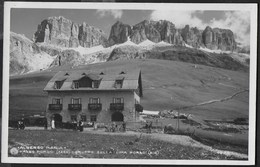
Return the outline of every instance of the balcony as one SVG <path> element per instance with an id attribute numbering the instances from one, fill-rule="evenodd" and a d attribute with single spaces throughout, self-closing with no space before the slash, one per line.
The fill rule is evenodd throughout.
<path id="1" fill-rule="evenodd" d="M 49 110 L 58 111 L 62 110 L 62 104 L 49 104 Z"/>
<path id="2" fill-rule="evenodd" d="M 143 112 L 143 107 L 139 104 L 135 104 L 135 110 L 138 112 Z"/>
<path id="3" fill-rule="evenodd" d="M 113 111 L 120 111 L 124 110 L 124 103 L 110 103 L 110 110 Z"/>
<path id="4" fill-rule="evenodd" d="M 95 111 L 100 111 L 102 108 L 102 104 L 100 103 L 89 103 L 88 106 L 88 110 Z"/>
<path id="5" fill-rule="evenodd" d="M 68 109 L 72 111 L 80 111 L 82 109 L 82 105 L 80 104 L 68 104 Z"/>

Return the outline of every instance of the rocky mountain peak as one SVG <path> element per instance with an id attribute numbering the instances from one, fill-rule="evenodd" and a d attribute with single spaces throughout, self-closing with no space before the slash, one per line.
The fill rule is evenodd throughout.
<path id="1" fill-rule="evenodd" d="M 132 34 L 132 30 L 130 25 L 126 24 L 121 23 L 123 22 L 118 21 L 113 25 L 112 25 L 109 38 L 108 41 L 109 41 L 109 45 L 111 46 L 115 44 L 118 44 L 123 43 L 127 41 L 129 36 Z"/>
<path id="2" fill-rule="evenodd" d="M 100 45 L 106 43 L 106 38 L 104 37 L 104 33 L 100 30 L 96 28 L 91 26 L 84 22 L 80 24 L 75 23 L 68 19 L 62 16 L 54 16 L 44 20 L 39 24 L 37 30 L 34 35 L 34 42 L 38 43 L 42 43 L 42 42 L 59 46 L 66 47 L 76 47 L 80 46 L 85 47 L 90 47 Z"/>
<path id="3" fill-rule="evenodd" d="M 208 25 L 202 33 L 203 42 L 206 47 L 213 50 L 222 50 L 227 51 L 225 50 L 231 51 L 235 50 L 237 46 L 235 45 L 237 45 L 235 41 L 233 32 L 230 30 L 226 29 L 214 28 L 213 29 L 210 27 Z"/>
<path id="4" fill-rule="evenodd" d="M 117 21 L 111 28 L 109 40 L 110 46 L 116 44 L 122 43 L 127 41 L 128 36 L 130 37 L 132 42 L 138 44 L 146 40 L 149 40 L 153 42 L 157 43 L 161 41 L 164 41 L 171 44 L 178 45 L 184 45 L 184 43 L 196 48 L 202 47 L 206 47 L 213 50 L 217 50 L 219 49 L 225 51 L 232 51 L 236 49 L 236 44 L 233 33 L 231 30 L 222 29 L 218 28 L 212 28 L 208 25 L 204 30 L 200 30 L 196 27 L 191 27 L 188 25 L 181 29 L 176 28 L 172 22 L 165 20 L 154 21 L 148 20 L 144 20 L 132 27 L 128 25 L 126 25 L 121 22 Z"/>

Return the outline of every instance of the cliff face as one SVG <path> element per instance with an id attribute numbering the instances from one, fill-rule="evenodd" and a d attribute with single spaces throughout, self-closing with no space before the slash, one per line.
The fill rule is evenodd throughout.
<path id="1" fill-rule="evenodd" d="M 115 44 L 118 44 L 126 42 L 128 40 L 128 36 L 130 36 L 132 32 L 131 27 L 130 25 L 124 24 L 121 22 L 117 21 L 111 28 L 111 29 L 110 35 L 108 40 L 109 41 L 109 45 L 111 46 Z"/>
<path id="2" fill-rule="evenodd" d="M 133 32 L 131 36 L 131 40 L 135 43 L 137 44 L 147 39 L 153 42 L 157 43 L 161 41 L 164 41 L 170 43 L 170 44 L 181 45 L 183 44 L 183 40 L 178 30 L 176 29 L 174 24 L 168 21 L 162 20 L 164 21 L 150 21 L 146 20 L 133 26 Z"/>
<path id="3" fill-rule="evenodd" d="M 60 46 L 65 47 L 78 47 L 79 45 L 83 47 L 91 47 L 99 45 L 105 45 L 106 41 L 106 39 L 104 36 L 104 32 L 100 30 L 85 23 L 79 24 L 77 24 L 61 16 L 59 17 L 50 17 L 47 19 L 42 21 L 34 35 L 34 41 L 37 43 L 45 42 L 46 43 Z"/>
<path id="4" fill-rule="evenodd" d="M 215 50 L 219 49 L 225 51 L 234 51 L 236 48 L 236 44 L 232 30 L 221 29 L 217 28 L 212 29 L 211 27 L 206 27 L 205 30 L 200 30 L 195 27 L 191 27 L 188 25 L 181 29 L 177 29 L 173 23 L 165 20 L 155 21 L 151 21 L 145 20 L 133 26 L 132 28 L 128 25 L 124 24 L 120 22 L 115 23 L 111 28 L 111 31 L 109 39 L 110 46 L 116 44 L 122 43 L 126 41 L 129 36 L 132 42 L 138 44 L 148 39 L 153 42 L 157 43 L 161 41 L 176 45 L 184 45 L 185 43 L 196 48 L 205 47 L 210 49 Z"/>
<path id="5" fill-rule="evenodd" d="M 226 51 L 231 51 L 235 50 L 237 46 L 235 41 L 233 32 L 231 30 L 215 28 L 213 30 L 211 27 L 207 26 L 203 32 L 202 34 L 202 38 L 203 42 L 207 48 L 215 50 L 218 49 Z"/>
<path id="6" fill-rule="evenodd" d="M 204 44 L 202 40 L 202 30 L 201 32 L 198 28 L 194 27 L 190 28 L 190 27 L 191 26 L 187 25 L 181 30 L 181 34 L 184 41 L 189 45 L 198 48 L 196 47 L 203 46 L 204 46 Z"/>

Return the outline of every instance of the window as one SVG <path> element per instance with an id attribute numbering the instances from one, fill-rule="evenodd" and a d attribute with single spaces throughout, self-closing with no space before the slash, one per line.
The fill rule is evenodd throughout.
<path id="1" fill-rule="evenodd" d="M 122 98 L 113 98 L 113 103 L 124 103 L 124 99 Z"/>
<path id="2" fill-rule="evenodd" d="M 75 115 L 71 115 L 71 119 L 72 123 L 73 121 L 77 121 L 77 116 Z"/>
<path id="3" fill-rule="evenodd" d="M 96 122 L 97 120 L 97 116 L 95 115 L 91 115 L 90 118 L 91 123 L 92 122 Z"/>
<path id="4" fill-rule="evenodd" d="M 63 81 L 55 81 L 54 88 L 56 89 L 60 89 L 62 87 Z"/>
<path id="5" fill-rule="evenodd" d="M 81 104 L 81 99 L 79 98 L 72 98 L 71 100 L 71 104 Z"/>
<path id="6" fill-rule="evenodd" d="M 73 81 L 73 88 L 78 89 L 79 87 L 79 82 L 77 81 Z"/>
<path id="7" fill-rule="evenodd" d="M 86 116 L 87 115 L 81 115 L 81 120 L 82 122 L 86 122 L 87 121 Z"/>
<path id="8" fill-rule="evenodd" d="M 120 74 L 126 74 L 123 70 Z"/>
<path id="9" fill-rule="evenodd" d="M 89 101 L 90 104 L 99 104 L 100 103 L 100 99 L 98 98 L 90 98 Z"/>
<path id="10" fill-rule="evenodd" d="M 52 104 L 62 104 L 62 99 L 58 98 L 53 98 L 52 100 Z"/>
<path id="11" fill-rule="evenodd" d="M 99 86 L 100 81 L 98 80 L 94 80 L 92 83 L 92 88 L 98 88 Z"/>
<path id="12" fill-rule="evenodd" d="M 122 88 L 123 82 L 123 80 L 116 80 L 115 83 L 115 88 Z"/>

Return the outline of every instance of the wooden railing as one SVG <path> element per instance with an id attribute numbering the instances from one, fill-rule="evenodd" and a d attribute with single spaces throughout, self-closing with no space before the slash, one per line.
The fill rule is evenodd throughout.
<path id="1" fill-rule="evenodd" d="M 57 111 L 62 110 L 62 104 L 49 104 L 49 110 L 52 110 Z"/>

